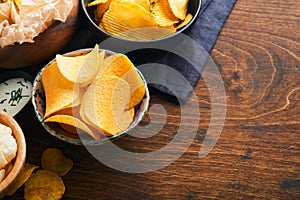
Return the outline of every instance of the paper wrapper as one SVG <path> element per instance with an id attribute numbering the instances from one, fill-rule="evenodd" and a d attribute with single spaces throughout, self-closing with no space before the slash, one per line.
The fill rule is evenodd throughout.
<path id="1" fill-rule="evenodd" d="M 0 3 L 0 45 L 3 49 L 3 47 L 17 43 L 21 44 L 25 42 L 34 43 L 34 38 L 44 31 L 56 21 L 65 22 L 73 7 L 75 0 L 23 0 L 21 6 L 17 7 L 14 2 Z"/>

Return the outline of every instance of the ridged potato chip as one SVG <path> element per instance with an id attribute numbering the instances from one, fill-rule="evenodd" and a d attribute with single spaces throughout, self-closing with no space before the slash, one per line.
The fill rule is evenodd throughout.
<path id="1" fill-rule="evenodd" d="M 43 151 L 41 159 L 41 165 L 43 169 L 51 171 L 56 173 L 57 175 L 62 176 L 66 175 L 73 167 L 73 161 L 70 159 L 65 157 L 60 149 L 56 148 L 47 148 L 47 149 Z"/>
<path id="2" fill-rule="evenodd" d="M 95 20 L 97 24 L 99 24 L 100 27 L 101 20 L 103 16 L 103 15 L 108 9 L 112 0 L 106 0 L 106 1 L 97 5 L 95 10 L 94 11 Z"/>
<path id="3" fill-rule="evenodd" d="M 168 1 L 169 0 L 152 0 L 150 9 L 151 13 L 155 19 L 156 23 L 161 26 L 164 27 L 171 26 L 179 22 L 178 18 L 174 16 L 172 12 L 170 11 L 170 7 Z"/>
<path id="4" fill-rule="evenodd" d="M 187 12 L 188 8 L 189 0 L 95 0 L 87 5 L 87 7 L 97 6 L 94 10 L 94 22 L 102 29 L 110 34 L 126 39 L 138 41 L 156 40 L 170 35 L 174 33 L 179 29 L 187 25 L 190 20 L 190 16 L 186 19 Z"/>
<path id="5" fill-rule="evenodd" d="M 65 186 L 63 182 L 62 178 L 55 173 L 47 170 L 38 170 L 37 172 L 32 174 L 25 184 L 24 191 L 24 196 L 26 200 L 40 200 L 51 199 L 56 200 L 61 199 L 63 195 L 65 192 Z"/>
<path id="6" fill-rule="evenodd" d="M 6 194 L 10 196 L 14 194 L 17 190 L 19 188 L 27 181 L 33 172 L 34 170 L 39 168 L 40 167 L 29 163 L 25 163 L 19 174 L 16 179 L 9 188 L 9 189 Z"/>
<path id="7" fill-rule="evenodd" d="M 175 17 L 179 18 L 180 20 L 184 20 L 186 16 L 187 12 L 187 11 L 189 0 L 168 0 L 169 5 L 171 9 L 171 10 Z"/>
<path id="8" fill-rule="evenodd" d="M 186 18 L 175 27 L 176 29 L 177 30 L 182 28 L 188 24 L 192 19 L 193 16 L 191 14 L 187 14 Z"/>
<path id="9" fill-rule="evenodd" d="M 116 35 L 118 35 L 129 30 L 133 30 L 141 28 L 150 27 L 156 27 L 157 25 L 153 17 L 149 12 L 145 10 L 145 8 L 138 4 L 130 2 L 125 1 L 121 1 L 116 3 L 112 3 L 115 1 L 113 1 L 108 9 L 103 16 L 103 17 L 102 21 L 104 30 L 111 34 Z"/>

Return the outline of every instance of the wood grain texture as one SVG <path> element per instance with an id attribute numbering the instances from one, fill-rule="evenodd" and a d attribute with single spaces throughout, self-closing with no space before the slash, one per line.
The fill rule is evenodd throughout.
<path id="1" fill-rule="evenodd" d="M 74 167 L 69 174 L 63 177 L 67 189 L 63 199 L 188 199 L 300 199 L 300 55 L 300 1 L 296 0 L 283 1 L 275 0 L 270 1 L 260 0 L 252 1 L 237 1 L 235 6 L 223 29 L 211 54 L 216 63 L 224 81 L 227 97 L 227 115 L 223 131 L 216 145 L 209 155 L 200 159 L 198 154 L 209 125 L 211 114 L 211 101 L 206 83 L 201 78 L 195 89 L 195 93 L 200 104 L 201 118 L 200 123 L 194 123 L 192 118 L 184 117 L 187 121 L 180 125 L 188 132 L 197 129 L 197 135 L 188 150 L 178 160 L 167 167 L 157 171 L 139 174 L 124 173 L 110 168 L 102 164 L 89 154 L 85 148 L 66 144 L 54 138 L 46 133 L 36 120 L 30 123 L 24 119 L 35 118 L 30 105 L 17 117 L 26 135 L 28 146 L 27 161 L 35 164 L 39 164 L 41 152 L 47 147 L 52 146 L 61 148 L 64 153 L 74 161 Z M 151 118 L 147 116 L 143 122 L 144 126 L 150 122 L 161 125 L 161 119 L 166 119 L 166 123 L 157 135 L 149 139 L 139 139 L 128 136 L 114 142 L 120 147 L 133 152 L 147 152 L 157 150 L 170 142 L 178 130 L 180 122 L 180 107 L 154 91 L 151 96 L 151 106 L 158 104 L 164 108 L 164 112 L 154 109 L 150 110 Z M 6 199 L 19 199 L 23 197 L 22 187 L 15 195 Z"/>

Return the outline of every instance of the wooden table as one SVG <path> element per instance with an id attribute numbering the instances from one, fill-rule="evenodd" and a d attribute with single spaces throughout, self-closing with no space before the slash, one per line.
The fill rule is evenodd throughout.
<path id="1" fill-rule="evenodd" d="M 222 133 L 210 154 L 203 158 L 199 158 L 198 154 L 210 122 L 211 108 L 211 103 L 207 86 L 201 78 L 195 89 L 195 93 L 198 99 L 201 115 L 199 124 L 187 123 L 180 124 L 180 107 L 162 95 L 156 92 L 151 93 L 151 105 L 158 104 L 165 109 L 166 115 L 154 110 L 152 114 L 153 123 L 161 124 L 157 118 L 166 117 L 166 123 L 161 131 L 155 136 L 149 139 L 139 139 L 128 136 L 114 142 L 119 147 L 134 152 L 147 152 L 157 150 L 170 142 L 180 125 L 187 130 L 193 127 L 197 129 L 197 135 L 188 150 L 177 160 L 163 169 L 146 173 L 134 174 L 122 172 L 108 167 L 97 160 L 83 147 L 67 144 L 46 133 L 35 117 L 30 104 L 16 117 L 26 134 L 28 148 L 27 161 L 39 165 L 42 151 L 48 147 L 58 147 L 69 157 L 74 161 L 74 168 L 63 179 L 67 188 L 64 199 L 208 199 L 212 198 L 227 199 L 300 199 L 300 56 L 300 1 L 296 0 L 282 1 L 277 0 L 269 1 L 262 0 L 246 1 L 238 0 L 221 33 L 211 54 L 217 65 L 225 84 L 227 105 L 227 115 Z M 17 193 L 8 199 L 22 199 L 24 189 L 20 188 Z M 142 124 L 150 123 L 150 118 L 146 117 Z"/>

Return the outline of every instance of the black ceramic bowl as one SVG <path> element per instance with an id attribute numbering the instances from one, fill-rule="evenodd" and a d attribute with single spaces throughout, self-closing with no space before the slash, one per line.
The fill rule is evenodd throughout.
<path id="1" fill-rule="evenodd" d="M 94 0 L 80 0 L 81 2 L 81 6 L 83 10 L 86 17 L 87 17 L 88 21 L 91 25 L 93 30 L 101 39 L 105 39 L 111 37 L 119 40 L 124 42 L 143 42 L 141 43 L 148 42 L 157 42 L 161 41 L 166 40 L 173 37 L 182 32 L 186 31 L 191 28 L 191 27 L 198 15 L 200 11 L 201 5 L 201 0 L 189 0 L 188 14 L 189 13 L 193 15 L 193 16 L 192 20 L 185 26 L 174 33 L 165 37 L 155 40 L 144 41 L 140 41 L 128 40 L 111 34 L 106 32 L 102 29 L 95 23 L 94 18 L 94 14 L 95 6 L 89 7 L 87 7 L 87 4 Z"/>

